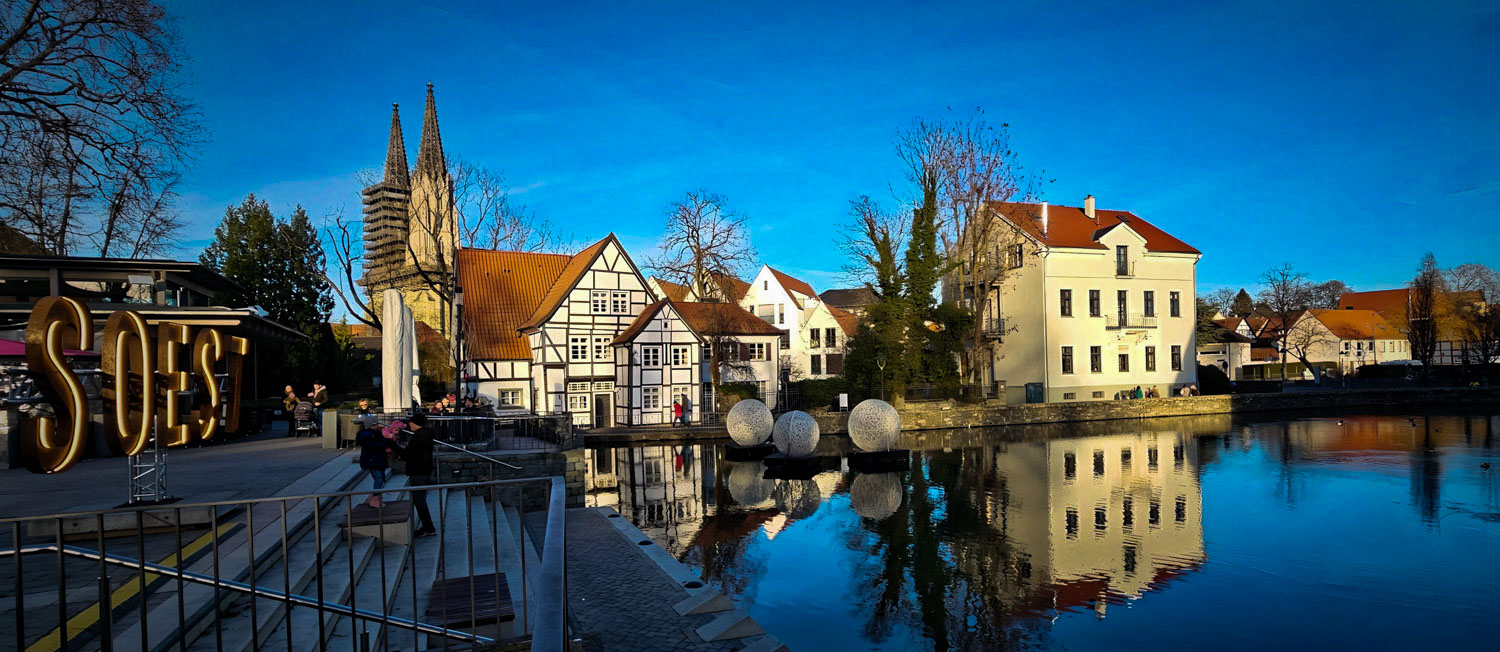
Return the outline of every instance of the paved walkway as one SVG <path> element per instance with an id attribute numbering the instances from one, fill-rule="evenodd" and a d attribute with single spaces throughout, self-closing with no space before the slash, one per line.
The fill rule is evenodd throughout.
<path id="1" fill-rule="evenodd" d="M 286 438 L 284 422 L 277 422 L 266 432 L 200 447 L 171 449 L 168 455 L 167 488 L 182 503 L 268 497 L 345 451 L 324 451 L 318 438 Z M 28 516 L 114 508 L 126 502 L 129 491 L 127 461 L 121 457 L 83 459 L 67 472 L 50 475 L 35 474 L 23 468 L 0 470 L 0 514 L 5 517 Z"/>
<path id="2" fill-rule="evenodd" d="M 695 633 L 696 628 L 713 620 L 714 614 L 679 617 L 672 606 L 688 597 L 688 593 L 642 553 L 639 546 L 629 541 L 594 508 L 568 509 L 566 530 L 568 595 L 576 633 L 583 639 L 587 650 L 630 651 L 685 650 L 736 650 L 744 647 L 746 641 L 738 640 L 704 643 Z"/>

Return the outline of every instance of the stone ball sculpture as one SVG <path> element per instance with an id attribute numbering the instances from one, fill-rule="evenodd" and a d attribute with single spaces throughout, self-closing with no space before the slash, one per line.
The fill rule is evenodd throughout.
<path id="1" fill-rule="evenodd" d="M 805 457 L 812 454 L 818 443 L 820 431 L 816 420 L 805 412 L 791 411 L 784 414 L 775 421 L 772 438 L 777 451 L 789 457 Z"/>
<path id="2" fill-rule="evenodd" d="M 848 432 L 852 441 L 859 449 L 869 452 L 889 451 L 896 443 L 899 436 L 901 426 L 899 414 L 893 406 L 886 402 L 878 399 L 867 399 L 855 406 L 848 416 Z"/>
<path id="3" fill-rule="evenodd" d="M 741 446 L 755 446 L 765 443 L 771 436 L 775 421 L 769 408 L 761 401 L 754 399 L 744 399 L 735 404 L 725 417 L 725 426 L 734 442 Z"/>
<path id="4" fill-rule="evenodd" d="M 802 519 L 811 516 L 818 508 L 821 503 L 821 496 L 817 486 L 812 480 L 781 480 L 775 488 L 773 494 L 777 508 L 790 519 Z"/>
<path id="5" fill-rule="evenodd" d="M 763 478 L 766 466 L 761 462 L 737 462 L 733 464 L 727 482 L 730 495 L 738 504 L 748 507 L 760 507 L 769 502 L 777 482 Z"/>
<path id="6" fill-rule="evenodd" d="M 877 473 L 875 474 L 861 474 L 855 477 L 850 488 L 850 504 L 853 511 L 862 517 L 878 521 L 890 517 L 900 508 L 903 498 L 903 490 L 898 473 Z"/>

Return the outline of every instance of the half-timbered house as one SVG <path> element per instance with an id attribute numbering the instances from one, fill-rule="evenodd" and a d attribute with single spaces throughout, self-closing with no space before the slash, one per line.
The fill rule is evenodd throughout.
<path id="1" fill-rule="evenodd" d="M 690 421 L 699 422 L 703 381 L 701 364 L 704 341 L 682 318 L 672 301 L 663 299 L 648 305 L 636 320 L 614 340 L 616 397 L 615 406 L 615 423 L 619 425 L 640 425 L 669 423 L 673 417 L 672 403 L 681 402 Z"/>

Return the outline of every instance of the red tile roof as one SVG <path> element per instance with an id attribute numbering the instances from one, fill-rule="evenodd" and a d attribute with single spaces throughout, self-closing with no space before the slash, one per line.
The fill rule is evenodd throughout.
<path id="1" fill-rule="evenodd" d="M 1409 289 L 1398 289 L 1343 293 L 1339 301 L 1339 309 L 1371 310 L 1393 316 L 1403 315 L 1407 312 Z"/>
<path id="2" fill-rule="evenodd" d="M 531 351 L 526 339 L 517 330 L 531 315 L 573 257 L 567 255 L 471 249 L 459 249 L 457 260 L 459 282 L 464 291 L 465 338 L 473 358 L 479 360 L 531 360 Z"/>
<path id="3" fill-rule="evenodd" d="M 1337 337 L 1344 340 L 1353 339 L 1361 340 L 1376 339 L 1399 339 L 1403 337 L 1399 331 L 1393 327 L 1378 313 L 1372 310 L 1354 310 L 1314 309 L 1307 312 L 1320 321 Z"/>
<path id="4" fill-rule="evenodd" d="M 808 283 L 767 266 L 768 269 L 782 287 L 790 292 L 796 292 L 801 294 L 810 298 L 816 298 L 817 294 Z M 799 309 L 803 307 L 800 299 L 793 295 L 793 299 Z"/>
<path id="5" fill-rule="evenodd" d="M 672 282 L 656 277 L 655 279 L 662 292 L 665 296 L 663 298 L 675 301 L 684 301 L 687 297 L 691 289 L 689 286 Z"/>
<path id="6" fill-rule="evenodd" d="M 1123 222 L 1146 241 L 1146 249 L 1156 252 L 1200 254 L 1200 251 L 1128 211 L 1095 210 L 1096 219 L 1090 219 L 1081 208 L 1057 205 L 1048 205 L 1048 226 L 1046 234 L 1042 234 L 1041 219 L 1042 204 L 1013 202 L 991 202 L 989 205 L 1030 236 L 1047 246 L 1092 249 L 1106 249 L 1097 240 L 1104 233 Z"/>
<path id="7" fill-rule="evenodd" d="M 733 276 L 722 274 L 712 274 L 713 278 L 730 301 L 738 303 L 743 300 L 750 288 L 750 284 Z"/>
<path id="8" fill-rule="evenodd" d="M 645 307 L 635 320 L 610 343 L 615 344 L 625 343 L 631 340 L 643 330 L 655 316 L 661 308 L 672 303 L 670 300 L 664 299 L 652 303 Z"/>
<path id="9" fill-rule="evenodd" d="M 825 303 L 825 305 L 833 317 L 847 336 L 853 337 L 857 334 L 858 324 L 858 318 L 850 312 Z"/>
<path id="10" fill-rule="evenodd" d="M 518 330 L 525 330 L 537 328 L 551 316 L 567 297 L 609 242 L 614 241 L 618 244 L 613 233 L 609 235 L 578 253 L 571 258 L 526 321 L 519 325 Z"/>
<path id="11" fill-rule="evenodd" d="M 726 335 L 765 335 L 780 336 L 784 332 L 735 304 L 722 302 L 713 303 L 707 302 L 673 302 L 673 306 L 686 324 L 701 336 Z"/>

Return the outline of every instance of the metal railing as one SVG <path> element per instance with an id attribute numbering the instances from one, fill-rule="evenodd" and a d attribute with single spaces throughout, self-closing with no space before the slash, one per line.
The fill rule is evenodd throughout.
<path id="1" fill-rule="evenodd" d="M 414 649 L 423 645 L 483 645 L 531 640 L 535 649 L 561 649 L 568 637 L 564 530 L 566 487 L 561 477 L 392 487 L 383 493 L 417 493 L 440 498 L 433 520 L 441 530 L 438 539 L 401 539 L 386 528 L 412 527 L 411 514 L 386 516 L 398 503 L 355 508 L 355 499 L 377 493 L 370 489 L 0 519 L 0 536 L 11 540 L 0 548 L 0 577 L 15 593 L 10 614 L 15 650 L 42 643 L 62 649 L 95 648 L 185 649 L 206 635 L 217 649 L 246 644 L 257 650 L 283 636 L 286 649 L 324 649 L 332 644 L 363 649 Z M 536 583 L 528 577 L 527 496 L 545 506 L 545 531 Z M 208 530 L 184 546 L 185 517 L 201 522 Z M 509 583 L 520 581 L 519 607 L 510 603 Z M 514 509 L 519 533 L 500 523 Z M 343 536 L 324 536 L 329 528 L 343 528 Z M 148 561 L 148 548 L 153 557 L 171 551 L 161 562 Z M 45 594 L 55 579 L 55 600 Z"/>
<path id="2" fill-rule="evenodd" d="M 507 467 L 514 470 L 520 470 L 520 467 L 471 450 L 442 441 L 434 439 L 434 443 L 447 448 L 458 451 L 466 454 L 486 461 L 490 463 Z"/>
<path id="3" fill-rule="evenodd" d="M 1115 266 L 1115 273 L 1116 277 L 1135 277 L 1135 261 L 1121 261 L 1117 260 Z"/>
<path id="4" fill-rule="evenodd" d="M 982 320 L 982 332 L 989 337 L 998 337 L 1003 336 L 1006 332 L 1006 320 L 1002 317 L 989 317 Z"/>
<path id="5" fill-rule="evenodd" d="M 1106 329 L 1117 329 L 1156 328 L 1158 325 L 1158 318 L 1154 316 L 1147 316 L 1140 314 L 1122 314 L 1117 313 L 1106 315 Z"/>

